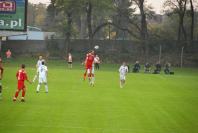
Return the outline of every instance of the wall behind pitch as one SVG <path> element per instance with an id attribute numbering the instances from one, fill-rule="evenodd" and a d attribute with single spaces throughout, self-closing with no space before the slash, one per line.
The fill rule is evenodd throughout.
<path id="1" fill-rule="evenodd" d="M 94 39 L 92 49 L 95 45 L 99 45 L 100 49 L 96 51 L 105 62 L 122 62 L 123 60 L 131 62 L 135 62 L 136 60 L 140 60 L 140 62 L 145 62 L 144 54 L 142 46 L 139 41 L 116 40 L 95 40 Z M 58 40 L 54 40 L 34 41 L 7 41 L 3 42 L 2 49 L 3 54 L 7 49 L 11 49 L 15 57 L 22 55 L 33 56 L 37 56 L 40 54 L 48 56 L 54 58 L 54 57 L 59 58 L 63 58 L 63 53 L 66 53 L 65 46 L 66 48 L 65 41 L 62 39 Z M 149 62 L 155 63 L 159 57 L 159 46 L 162 45 L 162 62 L 164 63 L 168 61 L 175 65 L 179 65 L 180 61 L 181 48 L 181 44 L 177 44 L 176 42 L 172 41 L 158 41 L 154 40 L 146 43 L 149 45 Z M 79 61 L 83 59 L 85 55 L 89 50 L 89 40 L 71 40 L 70 47 L 70 52 L 75 56 L 75 61 Z M 187 49 L 185 49 L 184 60 L 186 61 L 183 63 L 193 66 L 198 65 L 198 46 L 196 40 L 193 45 Z"/>

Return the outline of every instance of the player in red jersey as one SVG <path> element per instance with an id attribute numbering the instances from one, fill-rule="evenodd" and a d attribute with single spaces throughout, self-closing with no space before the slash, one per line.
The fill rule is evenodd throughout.
<path id="1" fill-rule="evenodd" d="M 17 101 L 16 100 L 20 91 L 22 90 L 22 94 L 21 101 L 24 102 L 25 101 L 24 96 L 25 98 L 26 88 L 24 82 L 25 80 L 29 82 L 31 85 L 32 82 L 28 80 L 27 74 L 25 70 L 25 66 L 23 63 L 21 66 L 21 69 L 19 69 L 16 75 L 18 81 L 18 85 L 17 89 L 15 93 L 15 95 L 13 99 L 13 101 Z"/>
<path id="2" fill-rule="evenodd" d="M 2 91 L 3 87 L 2 89 L 2 85 L 1 81 L 3 77 L 3 70 L 4 72 L 1 56 L 0 58 L 0 98 L 1 100 Z"/>
<path id="3" fill-rule="evenodd" d="M 86 79 L 86 75 L 88 74 L 89 81 L 91 81 L 92 73 L 92 68 L 94 61 L 94 57 L 95 57 L 94 53 L 95 53 L 93 49 L 91 52 L 86 55 L 85 63 L 85 67 L 84 80 Z"/>

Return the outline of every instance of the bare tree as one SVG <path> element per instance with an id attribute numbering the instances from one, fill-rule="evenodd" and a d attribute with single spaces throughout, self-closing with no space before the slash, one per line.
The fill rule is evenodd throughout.
<path id="1" fill-rule="evenodd" d="M 180 41 L 182 37 L 182 34 L 185 41 L 187 40 L 187 35 L 184 25 L 184 19 L 186 12 L 187 4 L 188 0 L 166 0 L 164 4 L 164 6 L 168 8 L 169 11 L 171 8 L 171 12 L 178 14 L 179 19 L 178 34 L 177 40 Z"/>
<path id="2" fill-rule="evenodd" d="M 90 41 L 90 46 L 91 48 L 93 38 L 92 33 L 93 32 L 92 29 L 92 5 L 91 1 L 87 1 L 86 3 L 86 7 L 87 21 L 88 32 L 88 36 Z"/>
<path id="3" fill-rule="evenodd" d="M 193 0 L 190 0 L 190 4 L 191 14 L 191 26 L 190 39 L 191 43 L 194 39 L 194 9 Z"/>
<path id="4" fill-rule="evenodd" d="M 72 32 L 72 27 L 73 17 L 76 12 L 78 12 L 79 3 L 76 2 L 76 3 L 71 0 L 63 1 L 65 0 L 56 0 L 56 7 L 59 12 L 59 13 L 63 13 L 65 15 L 61 23 L 62 23 L 62 27 L 64 31 L 65 38 L 65 42 L 66 46 L 65 44 L 66 53 L 69 53 L 70 49 L 70 43 Z M 64 20 L 66 20 L 66 23 L 64 23 Z"/>
<path id="5" fill-rule="evenodd" d="M 148 44 L 145 42 L 147 42 L 148 36 L 147 22 L 146 20 L 145 5 L 145 0 L 134 0 L 134 1 L 138 7 L 140 11 L 141 19 L 140 34 L 143 44 L 144 48 L 143 48 L 145 55 L 145 61 L 147 61 L 148 57 L 148 51 L 149 53 Z"/>

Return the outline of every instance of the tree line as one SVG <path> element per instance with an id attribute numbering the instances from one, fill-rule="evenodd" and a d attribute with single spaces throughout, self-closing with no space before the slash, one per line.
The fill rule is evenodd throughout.
<path id="1" fill-rule="evenodd" d="M 142 47 L 146 57 L 147 57 L 149 50 L 147 42 L 152 39 L 157 40 L 157 39 L 166 40 L 175 40 L 180 43 L 181 42 L 186 47 L 192 43 L 193 41 L 198 39 L 198 13 L 197 8 L 198 2 L 194 0 L 165 0 L 163 7 L 163 11 L 164 15 L 158 15 L 153 11 L 152 6 L 148 5 L 146 0 L 51 0 L 50 4 L 46 8 L 45 19 L 43 19 L 42 26 L 43 29 L 49 31 L 57 31 L 59 34 L 59 36 L 65 38 L 66 47 L 68 52 L 71 38 L 89 39 L 91 48 L 93 39 L 120 39 L 137 40 L 141 41 Z M 154 19 L 161 19 L 164 21 L 157 20 L 154 23 L 149 21 Z"/>

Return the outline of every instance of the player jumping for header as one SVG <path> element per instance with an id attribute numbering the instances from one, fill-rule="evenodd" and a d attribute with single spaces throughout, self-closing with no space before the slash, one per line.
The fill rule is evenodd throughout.
<path id="1" fill-rule="evenodd" d="M 44 83 L 45 87 L 45 92 L 48 93 L 47 77 L 48 72 L 47 65 L 46 67 L 44 60 L 41 65 L 41 67 L 40 65 L 38 69 L 39 81 L 36 92 L 38 93 L 40 90 L 41 84 Z"/>
<path id="2" fill-rule="evenodd" d="M 16 101 L 20 91 L 22 90 L 22 93 L 21 102 L 24 102 L 25 101 L 24 96 L 25 98 L 26 88 L 24 82 L 25 80 L 29 82 L 31 85 L 32 82 L 28 80 L 27 74 L 25 70 L 25 66 L 23 63 L 21 66 L 21 69 L 19 69 L 16 75 L 18 81 L 18 85 L 17 89 L 15 93 L 15 95 L 13 99 L 13 101 Z"/>
<path id="3" fill-rule="evenodd" d="M 125 62 L 124 61 L 122 65 L 119 69 L 120 77 L 120 88 L 123 88 L 124 85 L 126 80 L 126 75 L 128 72 L 128 67 L 127 67 Z"/>
<path id="4" fill-rule="evenodd" d="M 86 79 L 86 75 L 88 75 L 90 85 L 93 85 L 92 82 L 93 84 L 92 79 L 93 76 L 92 71 L 94 60 L 95 55 L 93 54 L 95 53 L 93 49 L 91 52 L 86 55 L 85 64 L 85 70 L 86 68 L 84 75 L 84 81 Z"/>

